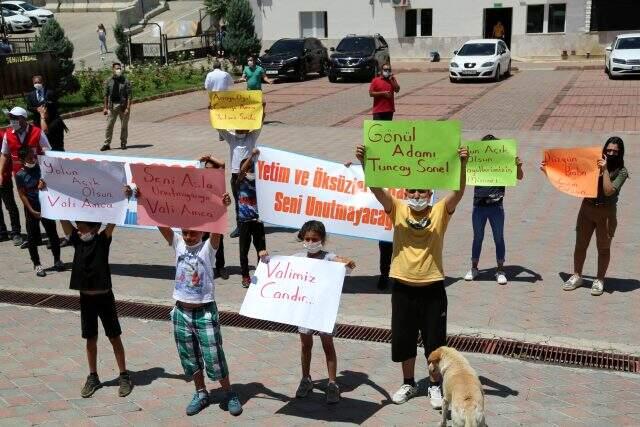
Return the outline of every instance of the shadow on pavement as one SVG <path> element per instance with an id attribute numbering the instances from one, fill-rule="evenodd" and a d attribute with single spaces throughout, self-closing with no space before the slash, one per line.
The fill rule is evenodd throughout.
<path id="1" fill-rule="evenodd" d="M 251 382 L 253 383 L 240 384 L 236 383 L 232 384 L 233 391 L 237 393 L 239 398 L 244 406 L 250 399 L 263 399 L 278 400 L 286 403 L 292 399 L 290 397 L 273 391 L 262 384 L 258 382 Z M 212 399 L 212 403 L 219 403 L 223 401 L 225 394 L 224 390 L 221 388 L 216 388 L 218 389 L 208 391 L 211 399 Z"/>
<path id="2" fill-rule="evenodd" d="M 127 149 L 143 148 L 147 148 L 155 146 L 152 144 L 134 144 L 132 145 L 127 145 Z"/>
<path id="3" fill-rule="evenodd" d="M 627 279 L 606 277 L 605 279 L 604 292 L 611 294 L 615 292 L 631 292 L 640 289 L 640 281 L 635 279 Z M 584 282 L 582 288 L 590 288 L 592 283 L 595 278 L 594 276 L 583 275 Z M 559 275 L 563 283 L 572 275 L 562 271 Z"/>
<path id="4" fill-rule="evenodd" d="M 392 402 L 388 392 L 371 380 L 368 375 L 364 373 L 346 370 L 340 373 L 336 380 L 340 387 L 341 393 L 340 402 L 334 405 L 327 405 L 324 391 L 327 384 L 326 380 L 314 382 L 314 390 L 304 399 L 288 399 L 288 403 L 275 413 L 326 422 L 339 422 L 361 424 L 373 416 L 385 406 Z M 350 398 L 344 394 L 355 390 L 362 385 L 368 385 L 380 393 L 384 399 L 380 402 L 364 401 Z"/>
<path id="5" fill-rule="evenodd" d="M 496 396 L 505 398 L 509 396 L 519 396 L 519 391 L 511 389 L 511 388 L 505 385 L 498 383 L 483 376 L 479 376 L 480 381 L 484 387 L 484 394 L 489 395 Z M 485 388 L 490 386 L 490 389 Z"/>
<path id="6" fill-rule="evenodd" d="M 131 378 L 133 382 L 134 386 L 145 386 L 149 385 L 156 380 L 160 378 L 175 379 L 183 380 L 187 382 L 191 380 L 184 375 L 178 374 L 167 373 L 164 368 L 158 367 L 138 371 L 130 371 Z M 102 383 L 103 386 L 107 387 L 119 385 L 117 377 L 113 379 Z"/>
<path id="7" fill-rule="evenodd" d="M 378 275 L 372 275 L 370 276 L 346 276 L 345 279 L 342 292 L 346 294 L 385 294 L 390 293 L 391 285 L 382 291 L 377 288 Z"/>

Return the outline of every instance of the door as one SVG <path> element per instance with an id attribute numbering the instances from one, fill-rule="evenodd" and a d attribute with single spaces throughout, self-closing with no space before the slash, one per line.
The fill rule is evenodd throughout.
<path id="1" fill-rule="evenodd" d="M 510 60 L 510 55 L 507 54 L 507 47 L 505 43 L 501 41 L 501 42 L 498 43 L 498 52 L 500 53 L 500 57 L 501 71 L 503 74 L 508 68 Z"/>
<path id="2" fill-rule="evenodd" d="M 512 8 L 486 8 L 484 11 L 484 27 L 483 34 L 484 38 L 497 38 L 503 40 L 509 48 L 511 46 L 512 24 Z"/>
<path id="3" fill-rule="evenodd" d="M 313 47 L 313 51 L 315 66 L 315 71 L 320 72 L 322 71 L 322 67 L 325 60 L 325 52 L 319 40 L 313 39 L 312 43 Z"/>

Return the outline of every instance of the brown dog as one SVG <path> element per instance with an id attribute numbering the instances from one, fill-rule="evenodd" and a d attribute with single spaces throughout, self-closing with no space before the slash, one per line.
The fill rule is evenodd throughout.
<path id="1" fill-rule="evenodd" d="M 484 412 L 484 395 L 480 381 L 475 371 L 458 351 L 452 348 L 442 346 L 432 352 L 428 358 L 428 364 L 430 376 L 433 381 L 443 381 L 442 427 L 446 426 L 449 406 L 451 410 L 452 425 L 456 427 L 481 427 L 486 426 Z"/>

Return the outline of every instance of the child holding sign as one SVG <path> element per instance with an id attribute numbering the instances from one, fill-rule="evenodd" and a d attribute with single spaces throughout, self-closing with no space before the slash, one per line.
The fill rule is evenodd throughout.
<path id="1" fill-rule="evenodd" d="M 497 269 L 495 275 L 497 283 L 501 285 L 507 284 L 507 279 L 503 267 L 506 252 L 504 238 L 504 222 L 505 218 L 504 214 L 503 203 L 505 192 L 505 186 L 474 186 L 474 193 L 472 219 L 473 234 L 472 253 L 472 268 L 464 277 L 464 281 L 472 281 L 478 276 L 478 266 L 484 235 L 485 227 L 488 220 L 490 224 L 496 250 Z M 516 176 L 519 181 L 523 179 L 522 161 L 517 156 L 515 160 L 517 168 Z M 481 141 L 491 141 L 499 139 L 490 134 L 483 137 Z"/>
<path id="2" fill-rule="evenodd" d="M 298 239 L 303 241 L 305 252 L 292 255 L 299 257 L 306 257 L 328 261 L 342 262 L 346 265 L 348 274 L 355 267 L 355 262 L 347 258 L 339 257 L 335 254 L 322 250 L 326 240 L 326 231 L 323 223 L 313 220 L 305 223 L 299 232 Z M 310 376 L 310 369 L 312 354 L 314 330 L 298 327 L 301 343 L 301 360 L 303 377 L 296 392 L 296 397 L 301 398 L 306 397 L 313 388 L 313 383 Z M 341 397 L 338 385 L 336 384 L 337 358 L 332 334 L 320 332 L 320 337 L 326 359 L 329 378 L 326 394 L 327 403 L 337 403 Z"/>
<path id="3" fill-rule="evenodd" d="M 464 193 L 466 182 L 466 167 L 468 152 L 466 146 L 458 149 L 461 164 L 460 189 L 451 193 L 438 203 L 433 203 L 433 191 L 429 189 L 408 189 L 404 200 L 394 198 L 386 189 L 374 187 L 370 189 L 393 222 L 393 252 L 390 276 L 394 281 L 392 289 L 392 317 L 391 321 L 392 341 L 392 361 L 402 363 L 403 384 L 392 398 L 394 403 L 401 404 L 418 395 L 418 388 L 414 378 L 418 332 L 420 332 L 424 344 L 425 358 L 438 347 L 446 344 L 447 297 L 444 285 L 443 256 L 444 236 L 451 218 Z M 442 393 L 440 384 L 432 382 L 428 390 L 432 407 L 439 409 L 442 405 Z M 356 149 L 356 157 L 365 166 L 365 146 L 359 145 Z"/>
<path id="4" fill-rule="evenodd" d="M 28 248 L 31 259 L 33 263 L 35 272 L 38 277 L 45 277 L 46 273 L 41 264 L 37 246 L 39 241 L 41 241 L 40 228 L 41 222 L 50 240 L 54 263 L 55 270 L 60 271 L 64 271 L 64 264 L 60 258 L 60 242 L 57 233 L 56 226 L 54 221 L 41 216 L 41 209 L 39 199 L 39 190 L 42 186 L 41 171 L 33 150 L 26 146 L 24 146 L 19 149 L 18 155 L 22 166 L 15 176 L 17 190 L 24 206 L 28 241 Z"/>
<path id="5" fill-rule="evenodd" d="M 249 275 L 248 254 L 252 240 L 259 258 L 264 259 L 268 256 L 266 249 L 266 241 L 264 225 L 259 218 L 256 193 L 254 160 L 259 154 L 259 149 L 253 149 L 252 155 L 246 158 L 241 162 L 240 171 L 234 184 L 235 188 L 235 192 L 238 196 L 239 253 L 240 259 L 242 279 L 242 286 L 247 289 L 251 283 L 251 279 Z"/>

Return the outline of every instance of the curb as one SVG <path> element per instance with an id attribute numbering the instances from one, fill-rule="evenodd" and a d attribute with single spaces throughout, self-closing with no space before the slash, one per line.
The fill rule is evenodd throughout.
<path id="1" fill-rule="evenodd" d="M 138 99 L 133 99 L 133 104 L 141 103 L 169 97 L 181 95 L 199 91 L 203 89 L 200 87 L 194 87 L 192 88 L 184 89 L 175 91 L 158 94 Z M 103 106 L 96 106 L 98 107 L 93 107 L 62 114 L 61 117 L 64 119 L 69 119 L 83 116 L 92 114 L 103 111 Z"/>

